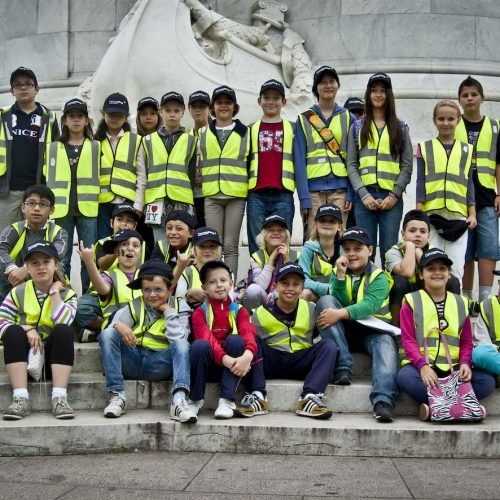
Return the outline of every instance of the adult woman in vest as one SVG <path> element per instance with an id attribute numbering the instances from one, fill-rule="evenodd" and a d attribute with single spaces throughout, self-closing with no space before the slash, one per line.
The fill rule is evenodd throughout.
<path id="1" fill-rule="evenodd" d="M 367 230 L 375 248 L 370 260 L 375 261 L 377 241 L 380 247 L 381 262 L 384 267 L 386 251 L 397 242 L 403 207 L 402 195 L 411 179 L 413 155 L 408 126 L 396 117 L 395 101 L 390 77 L 384 73 L 376 73 L 370 77 L 365 94 L 365 118 L 361 121 L 355 122 L 349 131 L 347 162 L 349 178 L 356 194 L 354 202 L 355 217 L 358 224 Z"/>

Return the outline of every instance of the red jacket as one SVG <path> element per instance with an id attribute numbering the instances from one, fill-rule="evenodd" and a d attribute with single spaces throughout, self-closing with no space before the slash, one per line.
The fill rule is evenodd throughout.
<path id="1" fill-rule="evenodd" d="M 222 366 L 221 359 L 226 354 L 222 346 L 227 337 L 233 331 L 229 321 L 229 306 L 232 300 L 228 298 L 224 301 L 208 298 L 212 307 L 214 315 L 212 330 L 210 330 L 207 324 L 205 314 L 202 307 L 198 307 L 194 312 L 192 316 L 192 329 L 195 340 L 204 340 L 208 341 L 214 354 L 214 362 Z M 251 351 L 254 356 L 257 354 L 256 333 L 255 326 L 250 323 L 250 319 L 246 309 L 242 307 L 238 310 L 237 321 L 237 327 L 238 333 L 244 340 L 245 348 Z"/>

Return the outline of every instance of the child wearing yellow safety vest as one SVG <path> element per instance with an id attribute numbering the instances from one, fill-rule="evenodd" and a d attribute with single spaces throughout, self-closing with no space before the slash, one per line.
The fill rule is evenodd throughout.
<path id="1" fill-rule="evenodd" d="M 43 184 L 29 187 L 24 193 L 21 209 L 26 219 L 6 227 L 0 235 L 0 301 L 4 299 L 12 287 L 19 285 L 29 277 L 28 273 L 24 265 L 24 259 L 28 246 L 37 241 L 45 240 L 53 243 L 61 261 L 68 249 L 68 236 L 65 230 L 48 218 L 54 210 L 55 198 L 53 192 Z"/>
<path id="2" fill-rule="evenodd" d="M 109 221 L 112 217 L 113 205 L 127 200 L 133 204 L 135 209 L 141 213 L 144 209 L 144 192 L 146 180 L 146 174 L 143 166 L 137 163 L 137 153 L 142 140 L 139 135 L 131 132 L 131 128 L 128 121 L 129 105 L 127 98 L 123 94 L 113 93 L 106 98 L 102 110 L 103 117 L 98 126 L 94 138 L 101 143 L 101 157 L 99 205 L 99 210 L 97 222 L 97 236 L 94 241 L 110 235 Z"/>
<path id="3" fill-rule="evenodd" d="M 4 420 L 18 420 L 30 414 L 31 408 L 28 391 L 28 374 L 40 377 L 42 373 L 36 374 L 30 371 L 34 365 L 26 362 L 34 355 L 41 356 L 45 363 L 45 367 L 41 366 L 47 377 L 52 379 L 52 412 L 57 419 L 69 419 L 74 417 L 74 413 L 67 400 L 67 387 L 74 360 L 73 334 L 70 326 L 73 321 L 76 309 L 76 294 L 66 283 L 64 277 L 59 270 L 60 261 L 58 251 L 52 243 L 45 241 L 39 241 L 28 246 L 25 258 L 25 263 L 31 279 L 14 288 L 0 306 L 0 337 L 3 343 L 6 369 L 13 392 L 13 402 L 3 413 Z"/>
<path id="4" fill-rule="evenodd" d="M 331 277 L 330 290 L 331 295 L 324 296 L 318 301 L 316 309 L 317 321 L 321 337 L 331 339 L 336 343 L 339 350 L 333 381 L 337 385 L 350 385 L 352 372 L 353 360 L 350 350 L 368 353 L 372 358 L 372 388 L 370 399 L 373 406 L 373 416 L 378 422 L 387 423 L 394 421 L 393 413 L 399 393 L 397 378 L 399 359 L 396 343 L 389 323 L 391 319 L 389 308 L 390 275 L 370 261 L 373 248 L 368 232 L 360 227 L 354 226 L 345 231 L 340 240 L 342 255 L 337 261 Z M 370 325 L 360 323 L 356 320 L 370 320 Z"/>
<path id="5" fill-rule="evenodd" d="M 403 355 L 398 380 L 399 388 L 415 401 L 421 404 L 419 416 L 424 420 L 428 419 L 427 394 L 427 387 L 438 388 L 438 377 L 448 376 L 450 371 L 445 349 L 437 330 L 441 330 L 448 343 L 452 363 L 459 372 L 460 379 L 471 383 L 478 400 L 486 397 L 495 389 L 495 382 L 492 376 L 472 366 L 471 361 L 473 344 L 467 299 L 445 290 L 453 263 L 446 253 L 439 249 L 433 248 L 425 251 L 420 260 L 419 278 L 424 282 L 424 288 L 406 295 L 401 311 L 401 337 Z M 424 336 L 427 338 L 429 365 L 424 356 Z"/>
<path id="6" fill-rule="evenodd" d="M 172 378 L 172 400 L 170 408 L 170 418 L 183 423 L 194 423 L 197 419 L 196 414 L 188 407 L 187 398 L 190 387 L 188 332 L 180 322 L 177 313 L 168 303 L 172 290 L 173 273 L 168 265 L 157 259 L 151 259 L 141 266 L 137 277 L 126 286 L 141 295 L 118 311 L 109 327 L 104 330 L 99 337 L 107 390 L 110 395 L 110 402 L 104 410 L 104 416 L 108 418 L 119 418 L 126 410 L 126 401 L 124 378 L 136 380 L 163 381 Z"/>
<path id="7" fill-rule="evenodd" d="M 333 413 L 324 403 L 322 399 L 333 372 L 337 356 L 337 347 L 331 339 L 325 339 L 315 342 L 315 337 L 319 335 L 315 323 L 315 305 L 300 298 L 304 285 L 305 277 L 301 267 L 294 263 L 287 262 L 277 270 L 277 296 L 276 300 L 259 307 L 253 314 L 251 319 L 256 328 L 258 342 L 261 348 L 263 360 L 265 379 L 282 378 L 304 380 L 303 388 L 296 408 L 297 415 L 320 419 L 329 419 Z M 245 416 L 252 416 L 255 406 L 253 401 L 243 401 L 237 410 Z"/>
<path id="8" fill-rule="evenodd" d="M 65 103 L 63 116 L 61 120 L 61 134 L 58 140 L 48 144 L 43 171 L 47 186 L 55 193 L 55 206 L 52 217 L 67 233 L 72 243 L 75 228 L 79 239 L 89 246 L 95 242 L 97 234 L 97 223 L 99 192 L 98 186 L 100 167 L 100 143 L 92 139 L 92 132 L 89 120 L 87 106 L 83 101 L 75 98 Z M 72 246 L 65 255 L 62 262 L 65 274 L 70 278 L 72 250 Z M 81 269 L 81 276 L 82 292 L 86 293 L 89 283 L 88 275 L 85 269 Z"/>
<path id="9" fill-rule="evenodd" d="M 191 347 L 191 382 L 190 407 L 197 413 L 203 406 L 206 381 L 220 381 L 220 399 L 214 415 L 216 419 L 229 419 L 238 414 L 235 401 L 236 389 L 241 381 L 245 385 L 249 397 L 255 405 L 255 415 L 268 413 L 268 404 L 265 398 L 266 391 L 262 365 L 262 358 L 256 341 L 255 328 L 251 323 L 246 309 L 233 302 L 230 297 L 233 284 L 230 268 L 224 263 L 219 261 L 209 261 L 200 269 L 200 277 L 202 286 L 207 295 L 206 301 L 194 311 L 192 318 L 192 328 L 195 341 Z"/>
<path id="10" fill-rule="evenodd" d="M 468 234 L 467 230 L 475 227 L 477 223 L 475 203 L 474 186 L 471 167 L 472 155 L 472 147 L 468 144 L 455 139 L 455 129 L 461 118 L 458 105 L 449 99 L 435 104 L 433 115 L 433 120 L 439 135 L 434 139 L 418 144 L 417 156 L 416 208 L 423 210 L 429 215 L 431 226 L 429 244 L 433 247 L 442 249 L 448 254 L 453 263 L 451 273 L 461 281 L 463 276 Z"/>

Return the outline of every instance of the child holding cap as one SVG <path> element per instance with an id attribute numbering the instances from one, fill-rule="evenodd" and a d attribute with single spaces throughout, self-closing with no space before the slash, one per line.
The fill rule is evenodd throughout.
<path id="1" fill-rule="evenodd" d="M 429 419 L 427 387 L 438 388 L 438 377 L 444 377 L 450 374 L 449 364 L 444 346 L 439 336 L 439 330 L 444 334 L 448 344 L 452 363 L 459 372 L 460 380 L 471 383 L 478 400 L 488 396 L 496 388 L 493 376 L 471 366 L 473 343 L 467 298 L 445 291 L 450 274 L 452 262 L 446 253 L 434 247 L 425 251 L 421 257 L 419 275 L 424 284 L 424 289 L 406 295 L 401 311 L 401 336 L 403 357 L 398 377 L 398 383 L 402 391 L 415 401 L 420 403 L 419 417 L 423 420 Z M 426 360 L 424 350 L 424 337 L 427 337 L 429 365 Z"/>
<path id="2" fill-rule="evenodd" d="M 161 117 L 159 111 L 159 104 L 157 100 L 152 97 L 144 97 L 138 101 L 137 107 L 136 122 L 137 133 L 143 137 L 157 131 L 161 125 Z"/>
<path id="3" fill-rule="evenodd" d="M 347 148 L 347 140 L 350 123 L 354 119 L 348 111 L 336 103 L 335 99 L 340 87 L 339 77 L 335 69 L 329 66 L 321 66 L 314 74 L 312 91 L 319 102 L 298 117 L 294 131 L 293 154 L 296 176 L 296 181 L 302 217 L 305 225 L 305 240 L 310 238 L 310 233 L 318 207 L 326 203 L 335 204 L 342 209 L 344 222 L 351 207 L 354 194 L 349 181 L 346 164 Z"/>
<path id="4" fill-rule="evenodd" d="M 339 351 L 333 383 L 339 385 L 350 385 L 353 361 L 350 349 L 367 353 L 372 357 L 372 388 L 370 399 L 373 406 L 373 414 L 376 420 L 383 423 L 392 422 L 394 409 L 399 393 L 397 382 L 399 359 L 395 338 L 383 326 L 390 321 L 389 302 L 390 276 L 370 261 L 373 248 L 368 232 L 356 226 L 345 231 L 340 240 L 343 255 L 337 260 L 330 284 L 330 295 L 322 297 L 317 304 L 317 322 L 322 338 L 332 339 L 337 344 Z M 376 327 L 361 324 L 356 321 L 373 317 L 379 320 Z"/>
<path id="5" fill-rule="evenodd" d="M 281 378 L 304 380 L 304 385 L 295 411 L 298 415 L 321 419 L 329 419 L 333 412 L 324 404 L 322 399 L 333 372 L 337 356 L 337 347 L 331 339 L 323 339 L 318 342 L 313 341 L 318 334 L 315 324 L 315 305 L 300 298 L 304 288 L 304 274 L 301 267 L 296 264 L 288 262 L 279 268 L 277 273 L 276 300 L 261 306 L 253 313 L 251 320 L 255 326 L 264 361 L 264 371 L 266 379 Z M 253 401 L 243 400 L 238 410 L 243 416 L 251 416 L 254 410 Z"/>
<path id="6" fill-rule="evenodd" d="M 75 98 L 65 103 L 63 116 L 61 120 L 61 134 L 58 140 L 48 145 L 43 172 L 47 185 L 53 192 L 55 196 L 55 206 L 52 216 L 67 233 L 70 239 L 71 245 L 64 257 L 62 263 L 65 274 L 70 278 L 71 268 L 72 245 L 75 228 L 76 228 L 78 240 L 82 240 L 86 246 L 92 246 L 97 238 L 97 225 L 99 193 L 99 179 L 101 156 L 100 142 L 92 139 L 92 131 L 89 121 L 87 106 L 83 101 Z M 84 267 L 81 271 L 82 292 L 86 293 L 89 283 L 89 277 Z"/>
<path id="7" fill-rule="evenodd" d="M 28 391 L 28 352 L 41 353 L 45 359 L 45 375 L 53 381 L 52 398 L 52 412 L 57 419 L 69 419 L 74 417 L 74 413 L 67 400 L 67 387 L 74 360 L 73 334 L 70 326 L 74 319 L 76 308 L 76 294 L 65 282 L 64 276 L 59 271 L 60 261 L 58 251 L 52 243 L 45 241 L 39 241 L 28 246 L 25 258 L 25 264 L 31 279 L 14 288 L 0 306 L 0 337 L 3 343 L 6 369 L 13 392 L 13 402 L 3 413 L 4 420 L 18 420 L 30 414 L 31 410 Z"/>
<path id="8" fill-rule="evenodd" d="M 285 219 L 288 228 L 293 228 L 294 204 L 293 194 L 295 189 L 295 172 L 292 153 L 293 135 L 293 125 L 287 120 L 283 120 L 281 114 L 282 109 L 286 104 L 285 89 L 282 83 L 273 79 L 263 83 L 261 87 L 258 102 L 263 114 L 261 118 L 250 126 L 250 134 L 251 148 L 250 152 L 249 189 L 247 203 L 247 228 L 248 240 L 250 255 L 258 250 L 257 238 L 265 218 L 272 215 L 279 215 Z"/>
<path id="9" fill-rule="evenodd" d="M 126 286 L 140 295 L 116 313 L 110 326 L 101 333 L 99 340 L 106 379 L 106 387 L 111 396 L 109 404 L 104 410 L 104 416 L 110 418 L 119 418 L 126 410 L 126 400 L 124 379 L 156 381 L 162 381 L 173 377 L 172 390 L 172 400 L 170 408 L 170 418 L 183 423 L 194 423 L 198 419 L 188 406 L 187 399 L 190 385 L 188 332 L 181 323 L 177 314 L 168 303 L 172 290 L 172 271 L 168 265 L 157 259 L 152 259 L 141 266 L 137 277 Z"/>
<path id="10" fill-rule="evenodd" d="M 230 295 L 233 285 L 230 267 L 219 261 L 209 261 L 200 269 L 200 279 L 207 298 L 203 305 L 195 310 L 192 317 L 192 328 L 195 341 L 191 347 L 191 380 L 190 407 L 196 414 L 203 406 L 206 381 L 220 381 L 220 398 L 214 416 L 218 419 L 230 419 L 236 414 L 235 393 L 241 380 L 257 406 L 254 415 L 268 413 L 268 406 L 265 396 L 265 380 L 263 374 L 262 361 L 256 341 L 255 328 L 250 322 L 247 310 L 231 301 Z"/>
<path id="11" fill-rule="evenodd" d="M 297 263 L 299 256 L 297 252 L 290 248 L 290 232 L 285 219 L 278 215 L 272 215 L 265 218 L 262 227 L 261 231 L 257 238 L 259 249 L 251 255 L 250 266 L 247 279 L 246 288 L 242 289 L 238 300 L 249 309 L 254 309 L 259 306 L 274 298 L 274 293 L 276 285 L 276 272 L 279 267 L 286 262 L 292 262 Z"/>
<path id="12" fill-rule="evenodd" d="M 316 302 L 321 298 L 329 293 L 329 284 L 334 265 L 337 259 L 340 255 L 340 248 L 339 239 L 342 233 L 342 212 L 340 208 L 333 204 L 324 204 L 319 207 L 316 213 L 313 225 L 310 232 L 310 240 L 306 241 L 300 255 L 299 264 L 303 270 L 305 278 L 304 290 L 301 296 L 304 300 Z"/>
<path id="13" fill-rule="evenodd" d="M 176 92 L 172 91 L 164 94 L 161 99 L 160 112 L 163 124 L 159 130 L 150 135 L 144 137 L 138 160 L 141 165 L 145 165 L 147 173 L 147 179 L 145 195 L 145 201 L 148 205 L 146 213 L 146 223 L 152 225 L 155 242 L 163 240 L 165 223 L 170 212 L 180 210 L 193 212 L 193 194 L 192 185 L 189 175 L 194 169 L 196 138 L 190 134 L 180 125 L 185 109 L 183 96 Z"/>
<path id="14" fill-rule="evenodd" d="M 378 241 L 382 263 L 384 267 L 386 251 L 397 242 L 403 207 L 402 195 L 411 179 L 413 160 L 413 155 L 408 126 L 396 116 L 395 101 L 390 77 L 384 73 L 376 73 L 369 78 L 365 95 L 365 116 L 363 120 L 354 124 L 349 133 L 347 163 L 350 181 L 356 194 L 354 201 L 355 217 L 358 223 L 362 223 L 370 235 L 375 251 Z M 374 251 L 370 260 L 374 261 L 376 252 Z"/>
<path id="15" fill-rule="evenodd" d="M 211 102 L 210 111 L 215 120 L 199 132 L 199 148 L 201 164 L 202 184 L 202 192 L 205 199 L 205 217 L 207 225 L 214 228 L 220 234 L 223 244 L 224 260 L 235 275 L 237 275 L 238 263 L 239 238 L 244 214 L 248 188 L 248 176 L 247 161 L 250 149 L 249 129 L 234 117 L 239 110 L 234 90 L 226 85 L 214 89 Z"/>
<path id="16" fill-rule="evenodd" d="M 112 215 L 113 205 L 128 200 L 138 212 L 142 212 L 144 208 L 144 191 L 146 179 L 146 173 L 142 165 L 138 165 L 136 159 L 141 140 L 140 136 L 132 132 L 128 121 L 129 105 L 127 98 L 123 94 L 113 93 L 106 98 L 102 110 L 103 118 L 99 124 L 94 138 L 101 142 L 101 159 L 100 182 L 99 211 L 97 223 L 97 240 L 110 235 L 109 221 Z"/>

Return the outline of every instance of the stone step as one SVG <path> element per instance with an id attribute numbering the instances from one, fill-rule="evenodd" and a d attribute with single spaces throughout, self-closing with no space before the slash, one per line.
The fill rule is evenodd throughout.
<path id="1" fill-rule="evenodd" d="M 118 419 L 106 419 L 98 411 L 81 411 L 74 420 L 58 421 L 51 414 L 35 413 L 20 421 L 12 422 L 0 421 L 0 456 L 24 456 L 108 453 L 141 450 L 289 454 L 301 455 L 448 458 L 500 458 L 500 417 L 490 417 L 481 423 L 444 425 L 418 421 L 415 417 L 400 417 L 390 424 L 379 424 L 370 415 L 348 414 L 334 414 L 330 420 L 322 421 L 299 417 L 290 413 L 276 412 L 250 419 L 215 420 L 210 414 L 202 411 L 197 424 L 182 424 L 172 421 L 165 410 L 132 410 Z"/>
<path id="2" fill-rule="evenodd" d="M 104 378 L 101 373 L 72 373 L 68 390 L 70 404 L 76 410 L 101 410 L 107 405 L 109 396 L 105 388 Z M 371 388 L 371 380 L 367 377 L 355 377 L 351 386 L 332 386 L 327 387 L 325 403 L 337 413 L 371 413 L 372 409 L 369 399 Z M 125 383 L 128 409 L 162 408 L 168 410 L 171 399 L 171 382 L 132 381 L 128 379 Z M 302 389 L 302 382 L 289 380 L 269 380 L 267 383 L 268 399 L 272 413 L 278 411 L 293 412 Z M 33 410 L 51 411 L 51 383 L 29 383 L 29 390 Z M 0 409 L 7 408 L 11 401 L 12 393 L 6 374 L 0 374 Z M 208 410 L 213 410 L 217 407 L 219 396 L 219 385 L 214 383 L 209 383 L 206 390 L 204 407 Z M 417 405 L 406 396 L 402 394 L 396 407 L 396 415 L 417 415 Z M 489 415 L 500 416 L 500 392 L 497 391 L 483 402 Z M 239 388 L 238 402 L 243 395 L 243 388 Z"/>

